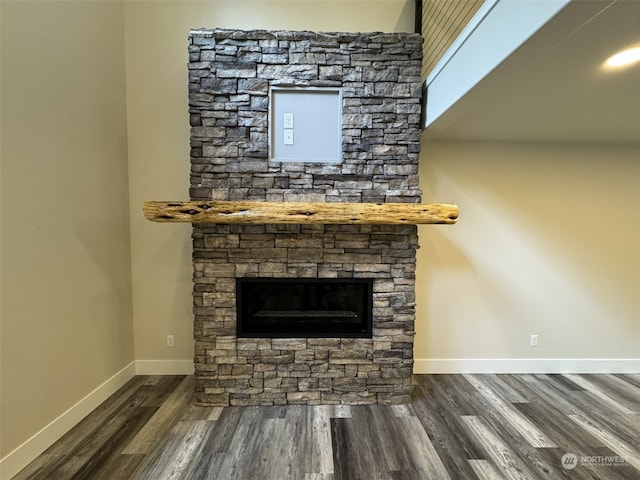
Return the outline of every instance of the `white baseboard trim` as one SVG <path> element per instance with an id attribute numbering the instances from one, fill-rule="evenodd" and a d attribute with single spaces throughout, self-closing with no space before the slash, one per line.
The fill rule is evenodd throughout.
<path id="1" fill-rule="evenodd" d="M 640 373 L 640 359 L 520 359 L 505 358 L 501 359 L 414 359 L 414 374 L 426 374 L 497 373 L 541 373 L 545 374 L 568 373 Z"/>
<path id="2" fill-rule="evenodd" d="M 0 480 L 7 480 L 14 476 L 44 451 L 59 439 L 128 381 L 135 376 L 135 364 L 131 362 L 51 422 L 15 449 L 0 460 Z"/>
<path id="3" fill-rule="evenodd" d="M 194 375 L 194 365 L 192 359 L 183 359 L 181 360 L 135 360 L 135 375 Z"/>

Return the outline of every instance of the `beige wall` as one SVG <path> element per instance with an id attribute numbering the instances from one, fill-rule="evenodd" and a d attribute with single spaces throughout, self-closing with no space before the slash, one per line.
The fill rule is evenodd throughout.
<path id="1" fill-rule="evenodd" d="M 459 221 L 455 226 L 421 226 L 417 279 L 418 316 L 415 355 L 417 359 L 519 359 L 574 358 L 593 359 L 640 358 L 640 251 L 640 232 L 638 202 L 640 187 L 639 149 L 586 146 L 463 143 L 451 144 L 434 142 L 422 145 L 421 174 L 424 202 L 457 202 L 461 210 Z M 529 334 L 539 334 L 539 347 L 529 348 Z"/>
<path id="2" fill-rule="evenodd" d="M 126 116 L 123 50 L 123 5 L 119 2 L 17 2 L 3 1 L 1 5 L 2 112 L 1 189 L 2 200 L 1 383 L 1 458 L 30 437 L 133 360 L 126 148 Z"/>
<path id="3" fill-rule="evenodd" d="M 192 330 L 193 326 L 191 293 L 192 282 L 190 226 L 178 224 L 155 224 L 145 220 L 140 211 L 145 200 L 184 200 L 188 198 L 189 134 L 187 103 L 187 33 L 192 27 L 251 28 L 330 31 L 413 31 L 414 1 L 395 0 L 367 2 L 361 1 L 219 1 L 212 2 L 128 2 L 125 8 L 126 58 L 129 140 L 129 163 L 130 181 L 134 318 L 136 360 L 192 359 L 193 353 Z M 164 341 L 169 334 L 175 334 L 176 348 L 167 348 Z"/>

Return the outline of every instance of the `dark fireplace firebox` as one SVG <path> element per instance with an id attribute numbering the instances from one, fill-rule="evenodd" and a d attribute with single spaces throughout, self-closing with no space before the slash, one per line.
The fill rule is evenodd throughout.
<path id="1" fill-rule="evenodd" d="M 345 337 L 372 338 L 372 301 L 373 279 L 313 279 L 239 278 L 237 282 L 236 296 L 238 321 L 237 326 L 238 337 L 261 337 L 274 338 L 297 337 Z"/>

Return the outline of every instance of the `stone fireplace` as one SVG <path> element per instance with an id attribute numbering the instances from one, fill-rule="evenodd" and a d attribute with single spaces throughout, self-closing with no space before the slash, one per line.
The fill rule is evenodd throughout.
<path id="1" fill-rule="evenodd" d="M 392 404 L 409 402 L 412 386 L 415 292 L 414 284 L 417 229 L 414 225 L 297 224 L 198 224 L 193 227 L 196 401 L 201 405 Z M 422 38 L 415 34 L 213 30 L 193 30 L 189 35 L 189 102 L 191 129 L 191 201 L 227 200 L 283 202 L 329 202 L 420 203 L 421 197 L 418 180 L 421 84 L 420 73 Z M 365 335 L 333 334 L 239 335 L 236 294 L 242 279 L 323 282 L 356 279 L 370 282 L 371 327 Z M 341 124 L 342 154 L 340 163 L 270 160 L 270 89 L 276 88 L 339 87 L 342 101 Z M 341 308 L 326 307 L 335 313 Z"/>

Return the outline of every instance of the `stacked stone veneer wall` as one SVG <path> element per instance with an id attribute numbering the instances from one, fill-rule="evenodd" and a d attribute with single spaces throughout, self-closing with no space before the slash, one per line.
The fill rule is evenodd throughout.
<path id="1" fill-rule="evenodd" d="M 415 312 L 415 254 L 418 247 L 416 226 L 364 225 L 199 225 L 193 229 L 196 397 L 201 405 L 336 404 L 402 403 L 410 400 Z M 420 77 L 422 39 L 418 34 L 350 33 L 322 33 L 279 31 L 195 30 L 189 34 L 189 100 L 191 131 L 191 200 L 311 201 L 326 202 L 421 202 L 418 175 L 421 82 Z M 235 279 L 240 277 L 307 278 L 357 277 L 374 278 L 373 337 L 369 339 L 337 338 L 248 339 L 236 337 Z M 342 88 L 342 162 L 340 164 L 269 161 L 269 88 L 305 86 Z"/>

